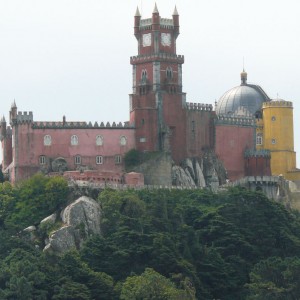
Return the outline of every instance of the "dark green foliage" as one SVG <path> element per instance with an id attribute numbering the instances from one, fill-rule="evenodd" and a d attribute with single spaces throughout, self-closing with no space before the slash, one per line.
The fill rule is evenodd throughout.
<path id="1" fill-rule="evenodd" d="M 39 221 L 64 205 L 68 196 L 66 182 L 60 178 L 48 178 L 39 175 L 14 188 L 7 181 L 0 186 L 0 299 L 229 299 L 298 299 L 300 295 L 300 224 L 299 213 L 288 212 L 282 205 L 269 200 L 262 194 L 236 189 L 217 195 L 207 191 L 197 190 L 118 191 L 108 190 L 101 192 L 98 199 L 102 208 L 101 224 L 102 236 L 91 236 L 84 244 L 80 251 L 72 251 L 61 257 L 47 256 L 18 237 L 15 231 Z"/>
<path id="2" fill-rule="evenodd" d="M 3 183 L 4 181 L 4 176 L 2 170 L 2 165 L 0 165 L 0 183 Z"/>
<path id="3" fill-rule="evenodd" d="M 6 197 L 1 201 L 6 209 L 4 215 L 4 223 L 8 228 L 22 229 L 26 227 L 40 222 L 44 218 L 58 209 L 63 207 L 67 202 L 68 188 L 66 180 L 61 177 L 46 177 L 40 174 L 38 174 L 23 182 L 18 186 L 13 188 L 11 186 L 11 191 L 6 192 Z M 2 189 L 9 190 L 8 186 L 9 184 L 3 183 Z"/>

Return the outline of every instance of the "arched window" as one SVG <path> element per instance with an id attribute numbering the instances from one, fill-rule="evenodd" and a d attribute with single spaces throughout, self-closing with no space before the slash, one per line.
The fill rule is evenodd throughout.
<path id="1" fill-rule="evenodd" d="M 103 137 L 101 135 L 97 135 L 99 136 L 96 136 L 96 145 L 98 146 L 102 146 L 103 144 Z"/>
<path id="2" fill-rule="evenodd" d="M 71 145 L 78 145 L 79 141 L 78 140 L 78 136 L 76 135 L 72 135 L 71 138 Z"/>
<path id="3" fill-rule="evenodd" d="M 172 80 L 173 76 L 173 72 L 171 67 L 168 67 L 166 70 L 166 77 L 168 80 Z"/>
<path id="4" fill-rule="evenodd" d="M 147 70 L 145 69 L 143 69 L 141 73 L 141 77 L 142 83 L 146 83 L 147 79 Z"/>
<path id="5" fill-rule="evenodd" d="M 96 164 L 103 164 L 103 156 L 96 156 Z"/>
<path id="6" fill-rule="evenodd" d="M 263 138 L 262 133 L 258 133 L 256 137 L 256 145 L 262 145 L 263 143 Z"/>
<path id="7" fill-rule="evenodd" d="M 272 139 L 271 142 L 272 144 L 276 144 L 276 139 Z"/>
<path id="8" fill-rule="evenodd" d="M 81 156 L 80 155 L 76 155 L 74 159 L 74 163 L 77 165 L 80 165 L 81 163 Z"/>
<path id="9" fill-rule="evenodd" d="M 45 135 L 44 138 L 44 145 L 46 146 L 50 146 L 52 144 L 52 140 L 50 135 Z"/>
<path id="10" fill-rule="evenodd" d="M 127 140 L 125 136 L 121 136 L 120 139 L 120 144 L 121 146 L 125 146 L 127 144 Z"/>

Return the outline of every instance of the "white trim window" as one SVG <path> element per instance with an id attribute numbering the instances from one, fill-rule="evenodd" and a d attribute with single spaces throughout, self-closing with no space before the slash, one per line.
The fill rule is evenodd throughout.
<path id="1" fill-rule="evenodd" d="M 40 157 L 39 155 L 39 164 L 41 165 L 45 165 L 46 163 L 46 156 L 45 155 L 41 155 Z"/>
<path id="2" fill-rule="evenodd" d="M 97 135 L 96 138 L 96 145 L 98 146 L 102 146 L 103 144 L 103 140 L 104 142 L 103 136 L 99 135 Z"/>
<path id="3" fill-rule="evenodd" d="M 77 135 L 72 135 L 71 138 L 71 145 L 73 145 L 74 146 L 79 144 L 79 140 Z"/>
<path id="4" fill-rule="evenodd" d="M 121 155 L 116 155 L 115 158 L 115 164 L 121 164 L 122 160 L 122 159 Z"/>
<path id="5" fill-rule="evenodd" d="M 50 135 L 45 135 L 44 138 L 44 146 L 51 146 L 52 143 L 52 139 Z"/>
<path id="6" fill-rule="evenodd" d="M 103 164 L 103 156 L 99 156 L 101 155 L 97 156 L 96 157 L 96 164 L 99 164 L 97 165 L 102 164 Z"/>
<path id="7" fill-rule="evenodd" d="M 80 165 L 81 163 L 81 156 L 80 155 L 76 155 L 74 158 L 74 162 L 76 165 Z"/>

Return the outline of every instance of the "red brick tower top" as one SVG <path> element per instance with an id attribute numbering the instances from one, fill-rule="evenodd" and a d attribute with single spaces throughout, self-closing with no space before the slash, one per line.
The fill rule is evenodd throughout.
<path id="1" fill-rule="evenodd" d="M 138 8 L 134 18 L 134 34 L 138 43 L 138 55 L 131 57 L 130 61 L 133 66 L 133 90 L 130 96 L 130 123 L 136 127 L 136 137 L 137 149 L 143 151 L 154 151 L 159 150 L 166 151 L 170 151 L 175 159 L 183 158 L 184 154 L 178 152 L 183 151 L 182 147 L 177 151 L 178 144 L 183 142 L 185 131 L 184 125 L 185 121 L 185 95 L 182 91 L 182 65 L 184 62 L 184 56 L 176 54 L 176 40 L 179 34 L 179 16 L 175 6 L 172 18 L 161 18 L 156 3 L 151 18 L 142 19 Z"/>

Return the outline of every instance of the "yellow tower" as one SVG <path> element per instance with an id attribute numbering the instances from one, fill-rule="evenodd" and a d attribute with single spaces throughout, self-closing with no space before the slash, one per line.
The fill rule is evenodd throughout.
<path id="1" fill-rule="evenodd" d="M 272 175 L 278 175 L 282 174 L 288 180 L 300 180 L 300 172 L 296 168 L 296 154 L 294 150 L 293 116 L 293 106 L 292 102 L 281 100 L 274 100 L 272 101 L 263 103 L 262 109 L 263 113 L 263 130 L 262 136 L 263 140 L 262 143 L 264 149 L 269 149 L 271 152 L 271 169 Z"/>

